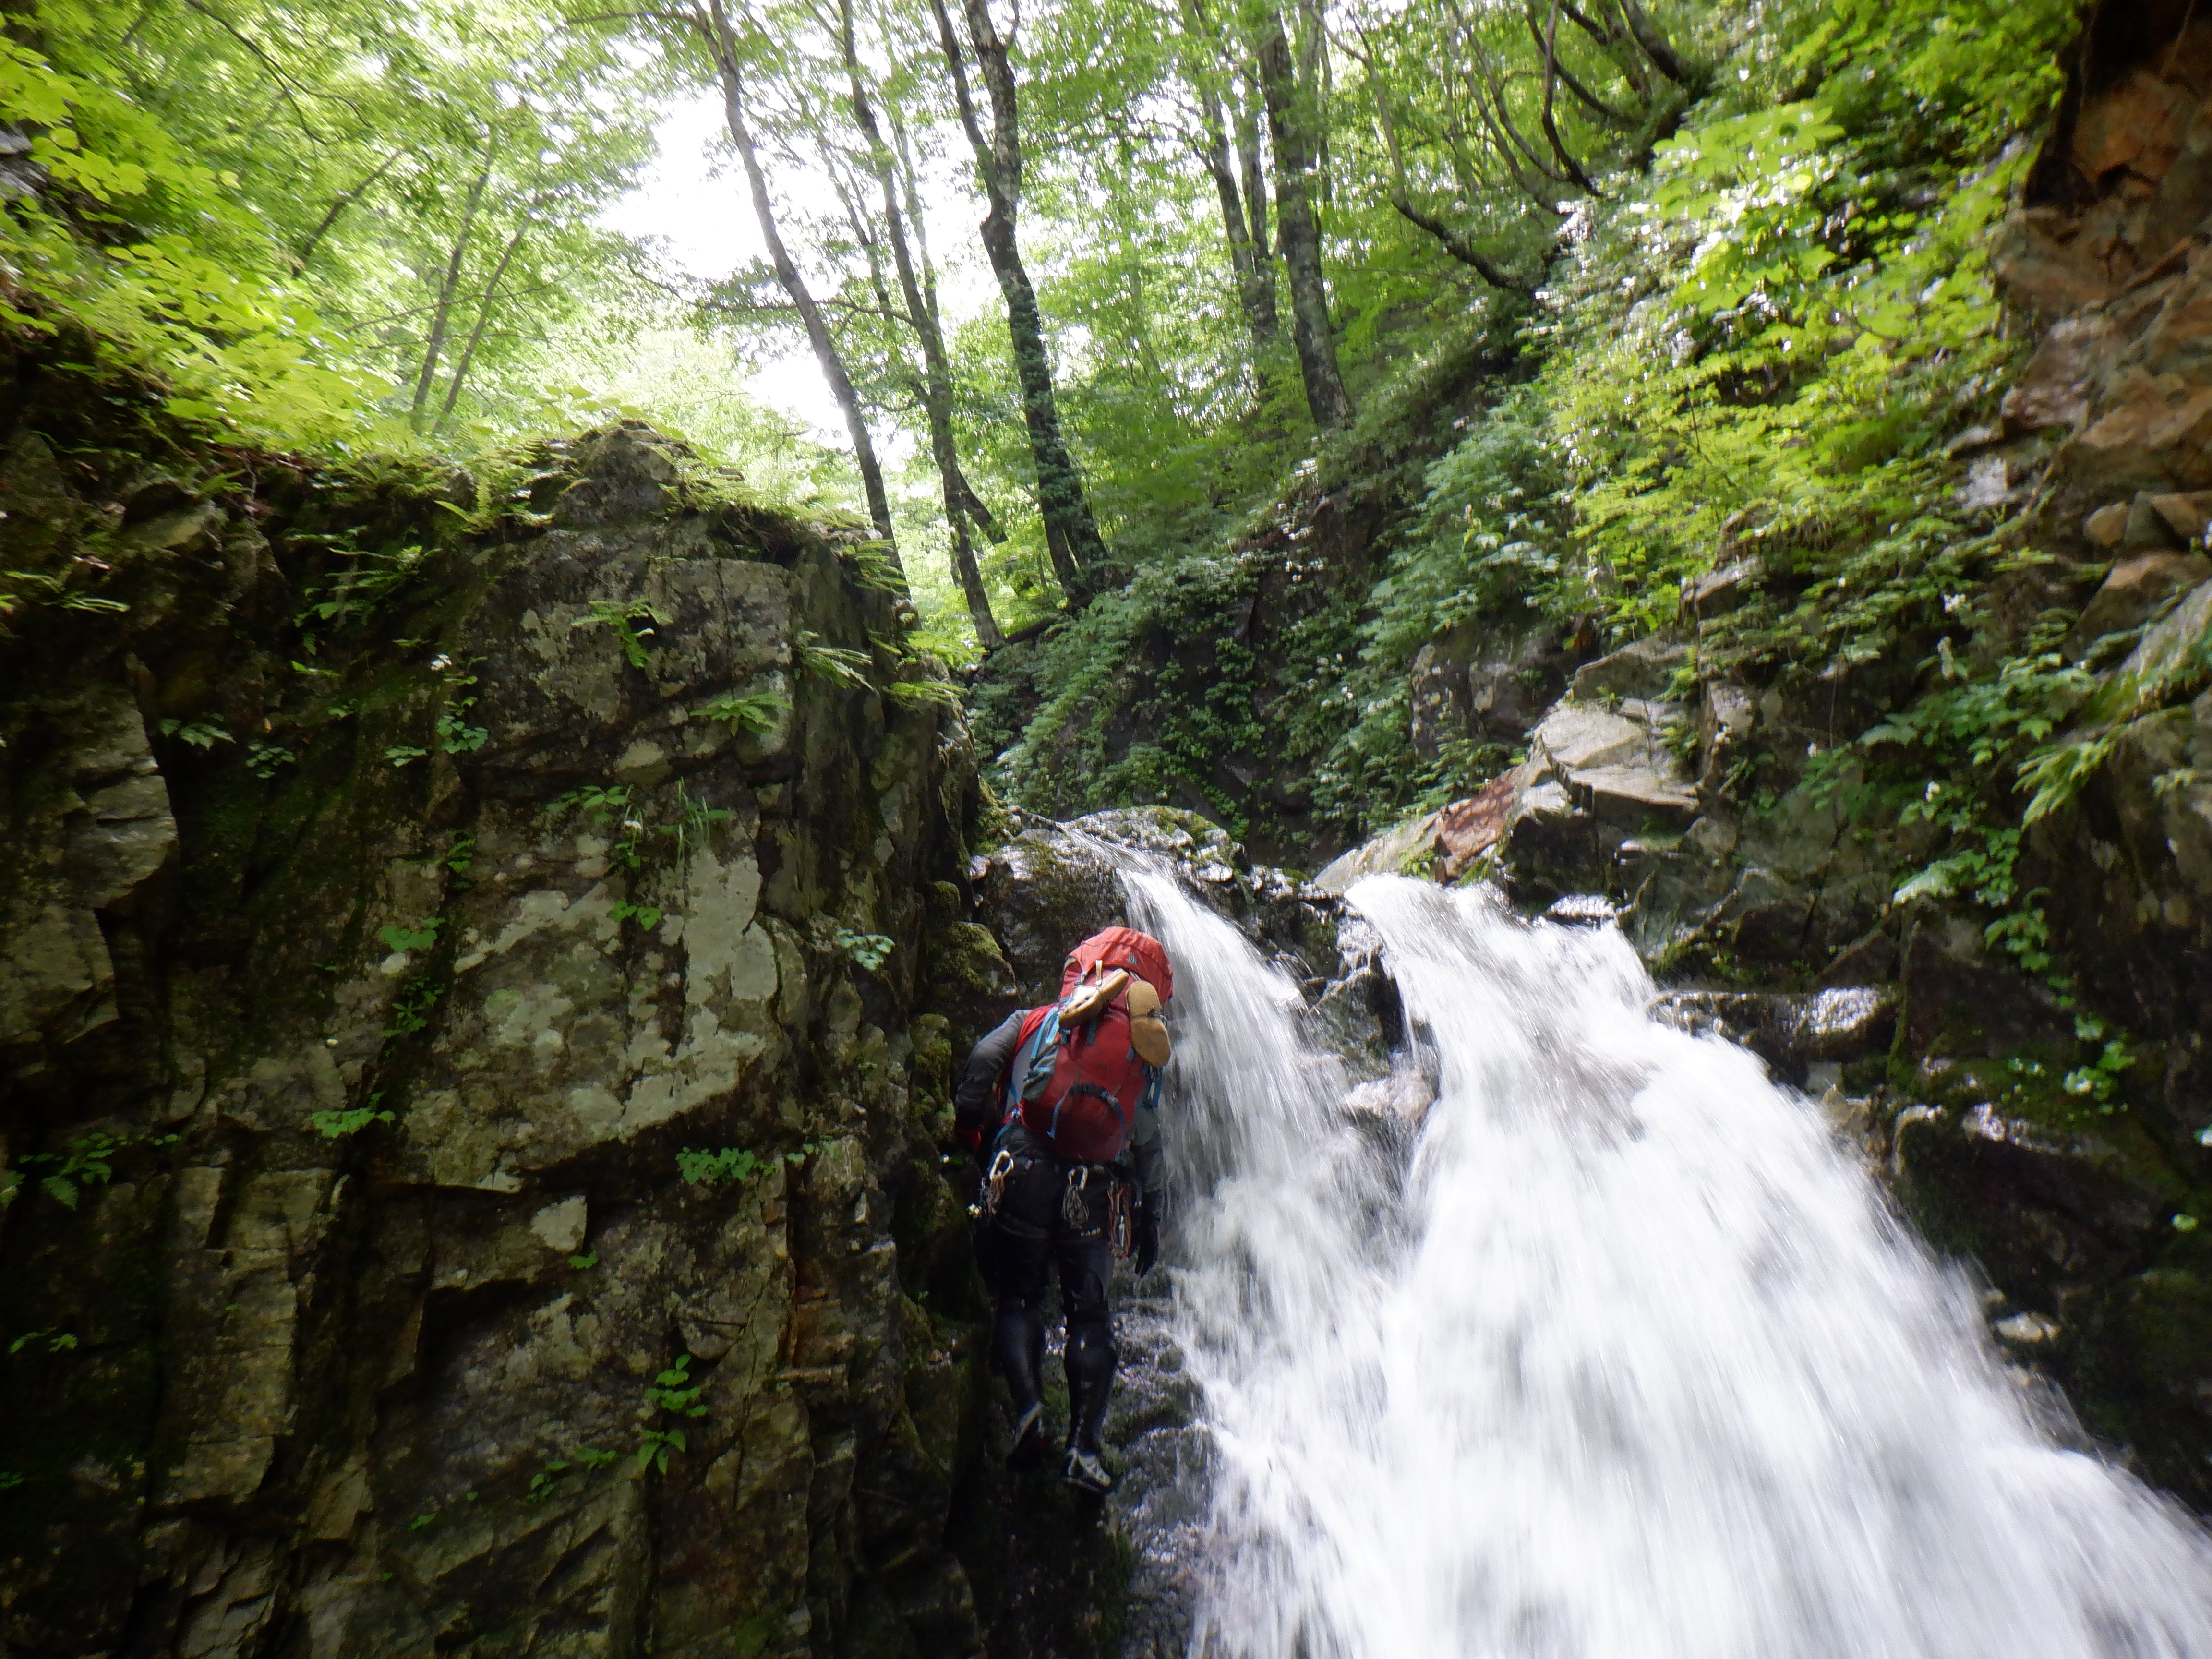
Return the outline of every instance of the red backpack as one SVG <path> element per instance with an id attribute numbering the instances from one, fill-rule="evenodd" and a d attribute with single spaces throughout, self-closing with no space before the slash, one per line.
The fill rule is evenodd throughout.
<path id="1" fill-rule="evenodd" d="M 1046 1141 L 1058 1156 L 1074 1163 L 1101 1164 L 1117 1158 L 1128 1140 L 1139 1107 L 1158 1104 L 1160 1070 L 1139 1054 L 1132 1031 L 1131 993 L 1141 980 L 1163 1004 L 1171 994 L 1172 976 L 1163 946 L 1146 934 L 1117 927 L 1085 941 L 1066 961 L 1060 1002 L 1029 1011 L 1009 1072 L 1006 1114 Z M 1118 972 L 1129 976 L 1109 996 L 1100 996 Z"/>

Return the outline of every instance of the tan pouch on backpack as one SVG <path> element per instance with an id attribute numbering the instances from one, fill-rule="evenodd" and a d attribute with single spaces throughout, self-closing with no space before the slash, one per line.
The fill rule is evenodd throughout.
<path id="1" fill-rule="evenodd" d="M 1146 981 L 1135 980 L 1130 986 L 1127 1004 L 1131 1018 L 1131 1044 L 1141 1060 L 1155 1067 L 1165 1065 L 1171 1052 L 1171 1040 L 1167 1028 L 1157 1012 L 1161 1002 L 1156 990 Z"/>

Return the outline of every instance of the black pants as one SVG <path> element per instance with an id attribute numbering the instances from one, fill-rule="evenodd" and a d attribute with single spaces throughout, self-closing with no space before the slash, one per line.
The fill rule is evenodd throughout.
<path id="1" fill-rule="evenodd" d="M 1067 1164 L 1052 1157 L 1036 1138 L 1017 1126 L 1000 1143 L 1015 1162 L 1003 1183 L 994 1219 L 991 1271 L 995 1299 L 994 1350 L 1008 1382 L 1018 1419 L 1040 1401 L 1048 1278 L 1056 1271 L 1066 1325 L 1065 1362 L 1070 1395 L 1069 1443 L 1096 1453 L 1119 1357 L 1112 1335 L 1110 1295 L 1114 1263 L 1109 1237 L 1111 1174 L 1102 1168 Z"/>

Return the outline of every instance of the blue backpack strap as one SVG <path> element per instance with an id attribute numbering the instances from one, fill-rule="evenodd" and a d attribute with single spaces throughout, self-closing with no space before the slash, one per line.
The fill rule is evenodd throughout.
<path id="1" fill-rule="evenodd" d="M 1055 1049 L 1059 1036 L 1059 1006 L 1053 1004 L 1028 1037 L 1018 1048 L 1008 1066 L 1003 1116 L 1007 1121 L 1018 1115 L 1022 1103 L 1033 1085 L 1039 1085 L 1050 1076 L 1056 1061 Z"/>

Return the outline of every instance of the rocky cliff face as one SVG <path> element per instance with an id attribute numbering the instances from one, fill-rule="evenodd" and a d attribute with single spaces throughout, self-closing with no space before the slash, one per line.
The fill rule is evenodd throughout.
<path id="1" fill-rule="evenodd" d="M 498 482 L 343 478 L 264 459 L 150 446 L 57 399 L 51 376 L 3 441 L 1 564 L 39 576 L 0 673 L 7 860 L 0 870 L 0 1154 L 7 1173 L 0 1273 L 0 1640 L 17 1654 L 959 1654 L 977 1649 L 983 1614 L 946 1537 L 952 1490 L 969 1473 L 984 1395 L 963 1205 L 939 1152 L 954 1044 L 936 989 L 1006 974 L 988 939 L 961 933 L 976 791 L 964 727 L 921 661 L 901 653 L 899 608 L 854 545 L 739 504 L 677 446 L 630 426 L 543 450 L 526 474 Z M 99 560 L 118 610 L 64 608 L 76 561 Z"/>

